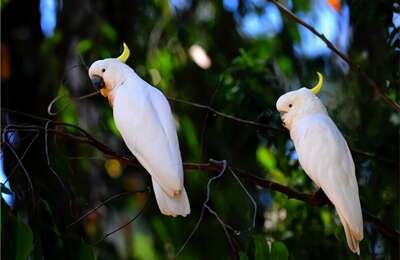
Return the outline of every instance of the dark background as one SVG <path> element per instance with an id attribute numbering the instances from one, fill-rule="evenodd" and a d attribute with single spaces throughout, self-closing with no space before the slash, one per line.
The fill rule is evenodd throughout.
<path id="1" fill-rule="evenodd" d="M 300 167 L 287 133 L 272 129 L 282 127 L 274 105 L 278 97 L 287 91 L 316 84 L 316 70 L 325 74 L 326 81 L 320 97 L 352 148 L 363 207 L 391 228 L 399 229 L 399 133 L 400 115 L 378 95 L 358 71 L 350 70 L 348 64 L 335 55 L 318 39 L 281 13 L 272 3 L 260 0 L 226 1 L 163 0 L 137 1 L 44 0 L 40 1 L 1 0 L 1 65 L 2 183 L 12 176 L 2 188 L 3 196 L 13 191 L 15 201 L 9 206 L 2 201 L 2 258 L 7 259 L 25 259 L 29 254 L 34 259 L 138 259 L 172 259 L 193 229 L 199 217 L 206 194 L 206 183 L 217 171 L 186 171 L 185 179 L 193 213 L 186 218 L 172 218 L 160 215 L 152 193 L 138 193 L 126 195 L 112 201 L 69 229 L 66 226 L 102 201 L 120 192 L 141 190 L 150 185 L 150 178 L 142 168 L 118 161 L 89 145 L 58 135 L 49 134 L 46 146 L 45 126 L 49 119 L 77 125 L 118 154 L 131 156 L 114 125 L 111 108 L 100 95 L 80 100 L 74 98 L 94 91 L 87 76 L 87 67 L 95 60 L 120 55 L 123 41 L 132 49 L 128 63 L 144 79 L 162 90 L 167 96 L 210 106 L 226 114 L 269 125 L 273 128 L 258 127 L 228 119 L 189 104 L 171 101 L 178 128 L 182 157 L 185 162 L 207 162 L 210 158 L 227 161 L 229 166 L 239 168 L 302 192 L 314 193 L 316 189 Z M 256 227 L 251 231 L 253 208 L 246 194 L 229 171 L 213 183 L 209 204 L 226 224 L 241 232 L 239 236 L 228 230 L 236 247 L 233 252 L 221 225 L 213 215 L 206 212 L 199 228 L 180 255 L 179 259 L 223 259 L 239 253 L 242 259 L 308 259 L 357 259 L 347 247 L 344 231 L 334 210 L 328 207 L 315 207 L 270 189 L 266 189 L 241 179 L 257 203 Z M 389 1 L 313 1 L 296 0 L 282 3 L 320 31 L 367 74 L 392 101 L 399 102 L 400 71 L 399 66 L 399 6 Z M 368 222 L 364 224 L 365 238 L 361 243 L 361 259 L 398 259 L 398 240 L 388 237 Z M 195 44 L 203 47 L 213 63 L 205 70 L 195 63 L 188 50 Z M 133 218 L 146 205 L 143 213 L 130 225 L 97 244 L 103 236 Z M 61 93 L 64 97 L 55 104 L 55 110 L 62 110 L 55 117 L 47 114 L 48 103 Z M 82 134 L 77 129 L 49 123 L 48 128 L 74 135 Z M 19 131 L 5 131 L 16 125 Z M 34 126 L 25 132 L 21 127 Z M 20 165 L 13 151 L 21 160 Z"/>

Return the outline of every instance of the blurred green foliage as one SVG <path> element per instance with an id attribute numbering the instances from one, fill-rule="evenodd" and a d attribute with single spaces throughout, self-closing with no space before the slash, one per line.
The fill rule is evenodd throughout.
<path id="1" fill-rule="evenodd" d="M 226 114 L 271 125 L 280 128 L 281 124 L 275 105 L 277 98 L 286 91 L 312 85 L 316 79 L 315 71 L 325 72 L 327 82 L 320 96 L 351 147 L 373 154 L 378 158 L 353 153 L 357 171 L 361 201 L 365 208 L 393 228 L 399 229 L 399 135 L 400 115 L 388 107 L 356 72 L 350 71 L 332 55 L 309 58 L 296 54 L 293 46 L 301 41 L 300 29 L 292 20 L 284 18 L 282 30 L 272 35 L 249 37 L 239 30 L 241 18 L 255 10 L 260 13 L 266 1 L 238 1 L 237 14 L 225 9 L 222 1 L 182 1 L 189 4 L 183 9 L 173 4 L 181 1 L 95 1 L 83 0 L 55 1 L 57 23 L 53 36 L 46 38 L 40 28 L 39 1 L 1 1 L 2 26 L 2 106 L 35 115 L 48 117 L 47 106 L 55 96 L 63 95 L 54 108 L 62 111 L 53 119 L 78 125 L 118 153 L 131 156 L 116 128 L 108 102 L 99 96 L 79 101 L 73 98 L 93 91 L 87 76 L 87 66 L 97 59 L 119 56 L 122 41 L 128 43 L 132 54 L 127 63 L 142 77 L 169 96 L 208 105 Z M 136 193 L 113 200 L 71 228 L 67 226 L 90 209 L 117 192 L 141 190 L 151 183 L 148 174 L 140 167 L 117 165 L 102 153 L 87 145 L 49 136 L 49 161 L 66 185 L 64 190 L 47 165 L 43 135 L 39 135 L 22 161 L 34 183 L 34 198 L 23 171 L 19 166 L 10 181 L 12 190 L 16 193 L 16 202 L 11 210 L 2 200 L 2 255 L 7 259 L 98 259 L 172 259 L 196 225 L 206 194 L 206 185 L 212 173 L 201 171 L 187 171 L 185 181 L 193 212 L 186 218 L 171 218 L 160 215 L 153 194 Z M 251 230 L 253 209 L 246 194 L 230 173 L 226 173 L 212 185 L 210 205 L 224 222 L 241 233 L 231 234 L 241 259 L 358 259 L 348 250 L 343 229 L 334 210 L 326 207 L 315 208 L 275 191 L 261 188 L 250 182 L 243 183 L 257 202 L 256 226 Z M 187 162 L 206 162 L 210 158 L 228 161 L 229 165 L 256 173 L 260 177 L 275 181 L 303 192 L 315 192 L 315 186 L 300 168 L 288 135 L 277 131 L 241 124 L 180 102 L 170 101 L 177 124 L 183 160 Z M 398 38 L 399 29 L 393 26 L 392 16 L 400 11 L 389 1 L 349 1 L 339 1 L 349 8 L 352 35 L 347 55 L 372 77 L 387 95 L 398 102 L 400 81 Z M 181 253 L 179 259 L 225 259 L 231 257 L 231 249 L 221 225 L 213 215 L 206 213 L 200 227 Z M 361 245 L 361 259 L 397 259 L 400 247 L 369 224 L 365 223 L 365 238 Z M 204 48 L 212 62 L 210 69 L 203 69 L 194 62 L 189 50 L 194 43 Z M 9 124 L 45 124 L 40 121 L 11 113 L 2 112 L 2 126 Z M 20 156 L 36 133 L 18 132 L 13 146 Z M 292 11 L 307 13 L 312 11 L 317 1 L 291 0 Z M 130 220 L 147 203 L 141 216 L 130 225 L 97 244 L 104 235 Z M 8 176 L 17 162 L 3 144 L 5 172 Z M 57 129 L 77 134 L 76 130 L 59 126 Z M 122 171 L 122 175 L 115 174 L 110 164 Z M 11 74 L 6 78 L 5 65 Z M 6 53 L 10 58 L 3 62 Z M 3 185 L 2 192 L 8 193 Z"/>

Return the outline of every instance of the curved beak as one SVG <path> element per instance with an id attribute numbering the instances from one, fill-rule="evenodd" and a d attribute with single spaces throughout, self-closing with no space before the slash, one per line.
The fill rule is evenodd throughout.
<path id="1" fill-rule="evenodd" d="M 99 90 L 105 87 L 105 83 L 102 77 L 98 76 L 99 75 L 95 75 L 91 77 L 91 80 L 92 84 L 96 90 Z"/>

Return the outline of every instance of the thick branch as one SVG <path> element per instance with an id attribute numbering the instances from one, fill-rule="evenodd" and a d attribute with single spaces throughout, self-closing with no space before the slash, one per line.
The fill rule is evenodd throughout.
<path id="1" fill-rule="evenodd" d="M 221 112 L 210 106 L 205 105 L 193 102 L 170 97 L 167 98 L 173 102 L 177 102 L 201 109 L 209 111 L 215 115 L 234 121 L 238 123 L 261 128 L 264 129 L 272 130 L 285 135 L 289 135 L 289 133 L 286 129 L 272 126 L 255 121 L 245 119 Z M 352 147 L 349 148 L 353 153 L 365 157 L 380 161 L 390 165 L 400 166 L 400 162 L 397 160 L 380 156 L 378 156 L 375 154 Z M 11 109 L 5 108 L 1 108 L 1 110 L 20 115 L 28 117 L 36 120 L 45 121 L 49 121 L 50 119 L 42 117 L 35 116 L 28 113 L 17 111 Z M 81 132 L 86 136 L 90 138 L 91 136 L 87 132 L 82 129 L 78 127 L 73 125 L 69 125 L 62 122 L 58 122 L 58 123 L 78 129 Z M 82 140 L 82 142 L 87 142 L 87 140 Z M 106 149 L 109 147 L 103 147 Z M 55 120 L 51 122 L 56 122 Z"/>
<path id="2" fill-rule="evenodd" d="M 320 207 L 324 205 L 332 205 L 326 197 L 299 192 L 281 184 L 261 178 L 253 174 L 241 169 L 231 168 L 239 176 L 261 187 L 274 190 L 287 195 L 289 199 L 295 199 L 300 200 L 314 207 Z M 140 164 L 135 158 L 122 155 L 117 153 L 107 146 L 97 140 L 84 130 L 77 126 L 66 124 L 62 122 L 51 122 L 55 125 L 62 125 L 75 128 L 83 134 L 81 135 L 76 135 L 68 133 L 55 129 L 49 128 L 47 129 L 48 133 L 63 137 L 76 142 L 89 144 L 105 154 L 120 161 L 121 163 L 133 166 L 140 166 Z M 398 243 L 400 242 L 400 232 L 388 226 L 382 221 L 365 211 L 363 213 L 365 221 L 371 224 L 384 235 Z M 184 168 L 186 171 L 195 170 L 200 170 L 212 172 L 215 174 L 220 173 L 222 169 L 220 164 L 208 163 L 183 163 Z M 45 131 L 44 127 L 30 125 L 26 126 L 9 125 L 4 131 L 16 130 L 23 131 Z"/>
<path id="3" fill-rule="evenodd" d="M 359 73 L 363 79 L 367 82 L 369 86 L 373 88 L 376 95 L 377 95 L 393 109 L 398 112 L 400 112 L 400 106 L 386 95 L 374 80 L 373 80 L 361 69 L 359 65 L 354 63 L 331 42 L 322 34 L 317 31 L 314 27 L 307 23 L 292 12 L 283 5 L 283 4 L 276 0 L 271 0 L 271 2 L 277 6 L 283 13 L 283 14 L 297 23 L 303 26 L 323 41 L 327 46 L 330 49 L 341 58 L 349 65 L 351 69 Z"/>

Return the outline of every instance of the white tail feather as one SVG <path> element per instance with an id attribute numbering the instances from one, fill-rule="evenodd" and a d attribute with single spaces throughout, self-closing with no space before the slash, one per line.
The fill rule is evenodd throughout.
<path id="1" fill-rule="evenodd" d="M 173 197 L 169 196 L 161 187 L 153 177 L 152 179 L 153 187 L 158 206 L 162 214 L 176 217 L 178 215 L 184 216 L 190 214 L 190 206 L 188 198 L 186 191 L 184 186 L 180 194 Z"/>
<path id="2" fill-rule="evenodd" d="M 339 211 L 337 211 L 342 224 L 344 228 L 347 242 L 348 246 L 353 253 L 357 253 L 359 256 L 360 254 L 359 242 L 363 239 L 363 237 L 359 235 L 357 236 L 352 230 L 344 218 L 345 217 L 342 217 Z"/>

